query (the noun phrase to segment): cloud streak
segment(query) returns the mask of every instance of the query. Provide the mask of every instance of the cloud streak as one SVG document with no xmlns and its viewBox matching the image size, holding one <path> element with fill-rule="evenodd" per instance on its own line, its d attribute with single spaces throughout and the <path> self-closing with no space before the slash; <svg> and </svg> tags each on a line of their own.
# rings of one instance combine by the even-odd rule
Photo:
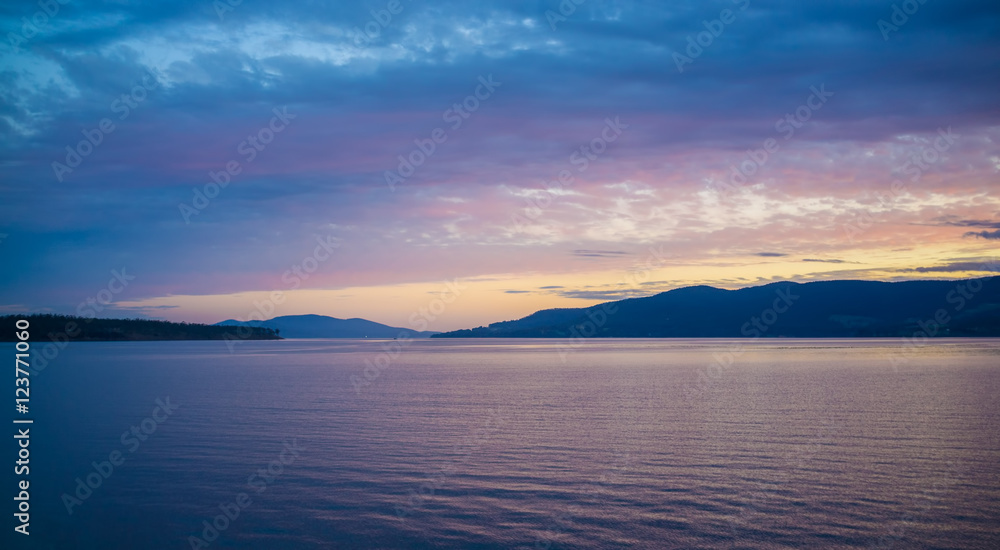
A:
<svg viewBox="0 0 1000 550">
<path fill-rule="evenodd" d="M 962 235 L 965 237 L 975 237 L 990 240 L 996 240 L 1000 239 L 1000 230 L 995 231 L 967 232 Z"/>
</svg>

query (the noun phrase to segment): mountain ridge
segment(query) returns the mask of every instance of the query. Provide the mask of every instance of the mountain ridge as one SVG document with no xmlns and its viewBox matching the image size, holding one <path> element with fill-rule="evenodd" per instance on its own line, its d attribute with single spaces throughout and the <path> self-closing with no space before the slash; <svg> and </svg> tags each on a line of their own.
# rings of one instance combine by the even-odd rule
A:
<svg viewBox="0 0 1000 550">
<path fill-rule="evenodd" d="M 934 280 L 889 282 L 846 280 L 799 283 L 788 281 L 730 290 L 701 285 L 675 289 L 651 296 L 618 300 L 587 307 L 540 310 L 520 319 L 496 322 L 491 325 L 436 334 L 434 338 L 482 337 L 486 338 L 579 337 L 861 337 L 911 336 L 923 332 L 935 332 L 930 336 L 1000 336 L 1000 276 L 971 279 L 942 281 Z"/>
<path fill-rule="evenodd" d="M 283 338 L 427 338 L 436 333 L 431 331 L 418 331 L 411 329 L 390 326 L 360 318 L 343 319 L 317 314 L 281 316 L 262 321 L 241 321 L 234 319 L 228 319 L 215 324 L 215 326 L 237 326 L 260 327 L 276 330 Z"/>
</svg>

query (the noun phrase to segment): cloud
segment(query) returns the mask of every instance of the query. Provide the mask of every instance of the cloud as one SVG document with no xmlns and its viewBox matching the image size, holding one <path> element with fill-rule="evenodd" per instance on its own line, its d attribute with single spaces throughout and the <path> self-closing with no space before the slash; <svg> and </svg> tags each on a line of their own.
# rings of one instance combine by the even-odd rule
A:
<svg viewBox="0 0 1000 550">
<path fill-rule="evenodd" d="M 547 286 L 539 287 L 540 290 L 562 289 L 564 288 L 563 286 L 555 285 L 553 286 Z"/>
<path fill-rule="evenodd" d="M 788 256 L 788 254 L 773 252 L 759 252 L 754 254 L 755 255 L 761 257 L 783 257 Z"/>
<path fill-rule="evenodd" d="M 519 290 L 506 290 L 503 292 L 510 294 L 514 294 L 531 293 L 531 291 Z"/>
<path fill-rule="evenodd" d="M 620 251 L 592 250 L 578 249 L 580 250 L 573 250 L 572 255 L 580 257 L 617 257 L 630 254 L 628 252 Z"/>
<path fill-rule="evenodd" d="M 995 228 L 1000 229 L 1000 221 L 981 220 L 971 219 L 962 219 L 957 216 L 951 215 L 942 216 L 932 219 L 932 225 L 960 227 L 972 227 Z"/>
<path fill-rule="evenodd" d="M 621 291 L 609 290 L 569 290 L 559 292 L 558 295 L 568 298 L 590 300 L 613 301 L 649 295 L 647 293 L 638 293 L 626 290 Z"/>
<path fill-rule="evenodd" d="M 991 240 L 995 240 L 1000 239 L 1000 230 L 991 232 L 987 231 L 975 232 L 968 232 L 964 233 L 963 237 L 970 237 L 974 236 L 980 238 Z"/>
<path fill-rule="evenodd" d="M 937 266 L 902 269 L 896 271 L 903 272 L 931 273 L 934 272 L 989 272 L 998 270 L 996 262 L 968 261 L 954 262 L 948 264 Z"/>
<path fill-rule="evenodd" d="M 843 260 L 837 259 L 821 259 L 805 258 L 800 261 L 807 262 L 811 262 L 834 263 L 839 264 L 842 263 L 848 263 Z"/>
</svg>

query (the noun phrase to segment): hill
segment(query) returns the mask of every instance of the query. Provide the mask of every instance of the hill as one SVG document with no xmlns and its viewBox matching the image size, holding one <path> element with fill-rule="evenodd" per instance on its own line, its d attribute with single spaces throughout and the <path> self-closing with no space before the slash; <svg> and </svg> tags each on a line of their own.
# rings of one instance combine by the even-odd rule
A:
<svg viewBox="0 0 1000 550">
<path fill-rule="evenodd" d="M 246 326 L 268 328 L 280 333 L 284 338 L 395 338 L 399 337 L 412 338 L 427 338 L 436 333 L 416 331 L 410 329 L 393 327 L 359 318 L 343 319 L 319 315 L 293 315 L 276 317 L 265 321 L 252 321 L 244 322 L 232 319 L 220 322 L 215 326 Z"/>
<path fill-rule="evenodd" d="M 273 340 L 281 339 L 274 330 L 267 328 L 252 328 L 250 333 L 237 336 L 231 328 L 202 324 L 180 323 L 143 319 L 109 319 L 47 314 L 0 315 L 0 325 L 10 329 L 0 331 L 0 341 L 15 341 L 15 322 L 21 319 L 29 321 L 29 333 L 33 340 L 49 339 L 49 334 L 64 335 L 71 341 L 132 341 L 155 340 L 222 340 L 226 339 Z"/>
<path fill-rule="evenodd" d="M 704 286 L 686 287 L 647 297 L 610 302 L 586 308 L 543 310 L 518 320 L 494 323 L 488 326 L 437 334 L 435 338 L 474 337 L 861 337 L 911 337 L 922 331 L 932 336 L 1000 336 L 1000 276 L 958 281 L 922 281 L 888 282 L 865 281 L 783 282 L 732 290 Z"/>
</svg>

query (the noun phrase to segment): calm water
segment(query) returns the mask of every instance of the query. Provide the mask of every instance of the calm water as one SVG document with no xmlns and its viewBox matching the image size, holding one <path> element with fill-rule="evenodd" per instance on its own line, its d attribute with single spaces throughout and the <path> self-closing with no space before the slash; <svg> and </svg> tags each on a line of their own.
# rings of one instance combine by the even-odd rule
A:
<svg viewBox="0 0 1000 550">
<path fill-rule="evenodd" d="M 291 341 L 242 343 L 234 355 L 220 342 L 77 343 L 70 346 L 32 380 L 31 545 L 20 536 L 4 548 L 192 549 L 192 536 L 213 538 L 207 548 L 1000 548 L 1000 340 L 943 340 L 901 352 L 900 340 L 772 340 L 759 342 L 714 340 L 615 340 L 590 342 L 572 349 L 553 341 L 416 341 L 396 355 L 381 351 L 386 341 Z M 69 494 L 115 450 L 125 459 L 69 515 L 61 495 Z M 157 399 L 168 399 L 177 411 L 150 421 Z M 9 472 L 4 501 L 10 539 L 13 487 Z M 144 422 L 152 432 L 143 442 L 125 431 Z M 241 510 L 235 519 L 219 518 L 221 504 Z M 214 539 L 202 521 L 224 526 Z M 17 451 L 8 445 L 4 468 L 7 472 Z"/>
</svg>

